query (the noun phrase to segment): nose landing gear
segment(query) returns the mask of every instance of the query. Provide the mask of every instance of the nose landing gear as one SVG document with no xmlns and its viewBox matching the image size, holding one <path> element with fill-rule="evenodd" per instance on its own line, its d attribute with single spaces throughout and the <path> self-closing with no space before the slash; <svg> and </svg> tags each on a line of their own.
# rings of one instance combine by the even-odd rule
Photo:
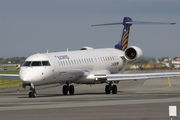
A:
<svg viewBox="0 0 180 120">
<path fill-rule="evenodd" d="M 37 94 L 36 93 L 35 87 L 31 82 L 30 84 L 30 88 L 31 92 L 29 92 L 29 98 L 35 98 Z"/>
</svg>

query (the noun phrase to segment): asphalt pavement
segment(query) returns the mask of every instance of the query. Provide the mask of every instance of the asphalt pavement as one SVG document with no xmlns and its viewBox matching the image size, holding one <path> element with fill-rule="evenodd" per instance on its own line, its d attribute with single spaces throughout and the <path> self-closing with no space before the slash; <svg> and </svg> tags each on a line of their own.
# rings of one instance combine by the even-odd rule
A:
<svg viewBox="0 0 180 120">
<path fill-rule="evenodd" d="M 22 119 L 29 120 L 35 119 L 42 120 L 50 120 L 48 119 L 57 120 L 90 120 L 94 119 L 101 120 L 170 120 L 169 113 L 169 109 L 168 111 L 170 105 L 180 106 L 180 77 L 173 77 L 169 78 L 163 78 L 142 80 L 136 81 L 132 80 L 128 81 L 123 81 L 117 84 L 118 90 L 118 94 L 105 94 L 105 84 L 88 85 L 82 84 L 74 84 L 75 88 L 75 95 L 62 95 L 62 84 L 55 84 L 43 86 L 36 87 L 37 93 L 37 98 L 28 98 L 29 88 L 25 89 L 21 88 L 3 89 L 0 90 L 0 120 L 18 120 Z M 130 73 L 149 72 L 149 71 L 133 71 L 125 73 Z M 172 117 L 176 120 L 180 120 L 179 113 L 179 108 L 178 111 L 178 117 Z M 151 71 L 152 72 L 166 72 L 164 71 Z"/>
</svg>

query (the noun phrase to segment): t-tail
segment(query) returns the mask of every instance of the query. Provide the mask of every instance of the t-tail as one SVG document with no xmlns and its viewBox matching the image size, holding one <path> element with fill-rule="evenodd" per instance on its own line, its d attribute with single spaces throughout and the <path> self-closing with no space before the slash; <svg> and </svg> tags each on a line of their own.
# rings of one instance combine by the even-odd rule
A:
<svg viewBox="0 0 180 120">
<path fill-rule="evenodd" d="M 115 48 L 120 50 L 125 51 L 125 50 L 128 46 L 129 34 L 131 25 L 134 24 L 168 24 L 172 25 L 177 23 L 171 23 L 157 22 L 148 22 L 138 21 L 134 21 L 129 17 L 124 17 L 123 22 L 117 23 L 113 23 L 103 24 L 91 25 L 94 26 L 99 26 L 110 25 L 114 25 L 123 24 L 123 26 L 124 26 L 122 35 L 121 39 L 118 44 L 115 45 Z"/>
<path fill-rule="evenodd" d="M 126 22 L 131 22 L 132 20 L 132 19 L 128 17 L 124 17 L 123 24 L 124 28 L 123 29 L 122 38 L 121 36 L 121 41 L 119 41 L 119 43 L 115 45 L 115 48 L 119 49 L 123 51 L 128 47 L 128 42 L 129 38 L 130 26 L 133 24 L 126 24 Z"/>
</svg>

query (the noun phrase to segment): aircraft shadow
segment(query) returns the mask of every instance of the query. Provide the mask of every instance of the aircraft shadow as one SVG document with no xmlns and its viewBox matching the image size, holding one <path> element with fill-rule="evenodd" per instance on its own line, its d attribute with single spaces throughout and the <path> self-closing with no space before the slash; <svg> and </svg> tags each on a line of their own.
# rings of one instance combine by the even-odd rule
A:
<svg viewBox="0 0 180 120">
<path fill-rule="evenodd" d="M 73 95 L 68 95 L 70 94 L 64 95 L 60 93 L 61 94 L 37 94 L 37 98 L 41 98 L 50 97 L 61 97 L 61 96 L 65 97 L 66 95 L 66 97 L 77 96 L 92 95 L 107 95 L 103 92 L 99 92 L 95 93 L 77 93 Z M 28 95 L 23 97 L 22 96 L 17 98 L 29 98 Z M 123 91 L 118 91 L 118 93 L 123 93 Z M 111 95 L 115 95 L 113 94 L 111 93 Z M 109 95 L 109 94 L 108 93 L 108 95 Z"/>
</svg>

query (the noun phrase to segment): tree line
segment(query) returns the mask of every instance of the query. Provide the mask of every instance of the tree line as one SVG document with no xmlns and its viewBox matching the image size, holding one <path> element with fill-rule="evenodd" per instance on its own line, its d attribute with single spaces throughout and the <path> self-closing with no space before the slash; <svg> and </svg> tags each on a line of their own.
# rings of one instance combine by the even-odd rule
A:
<svg viewBox="0 0 180 120">
<path fill-rule="evenodd" d="M 11 57 L 13 58 L 9 58 L 3 59 L 5 58 L 0 58 L 0 64 L 23 64 L 24 60 L 25 62 L 26 57 Z"/>
</svg>

